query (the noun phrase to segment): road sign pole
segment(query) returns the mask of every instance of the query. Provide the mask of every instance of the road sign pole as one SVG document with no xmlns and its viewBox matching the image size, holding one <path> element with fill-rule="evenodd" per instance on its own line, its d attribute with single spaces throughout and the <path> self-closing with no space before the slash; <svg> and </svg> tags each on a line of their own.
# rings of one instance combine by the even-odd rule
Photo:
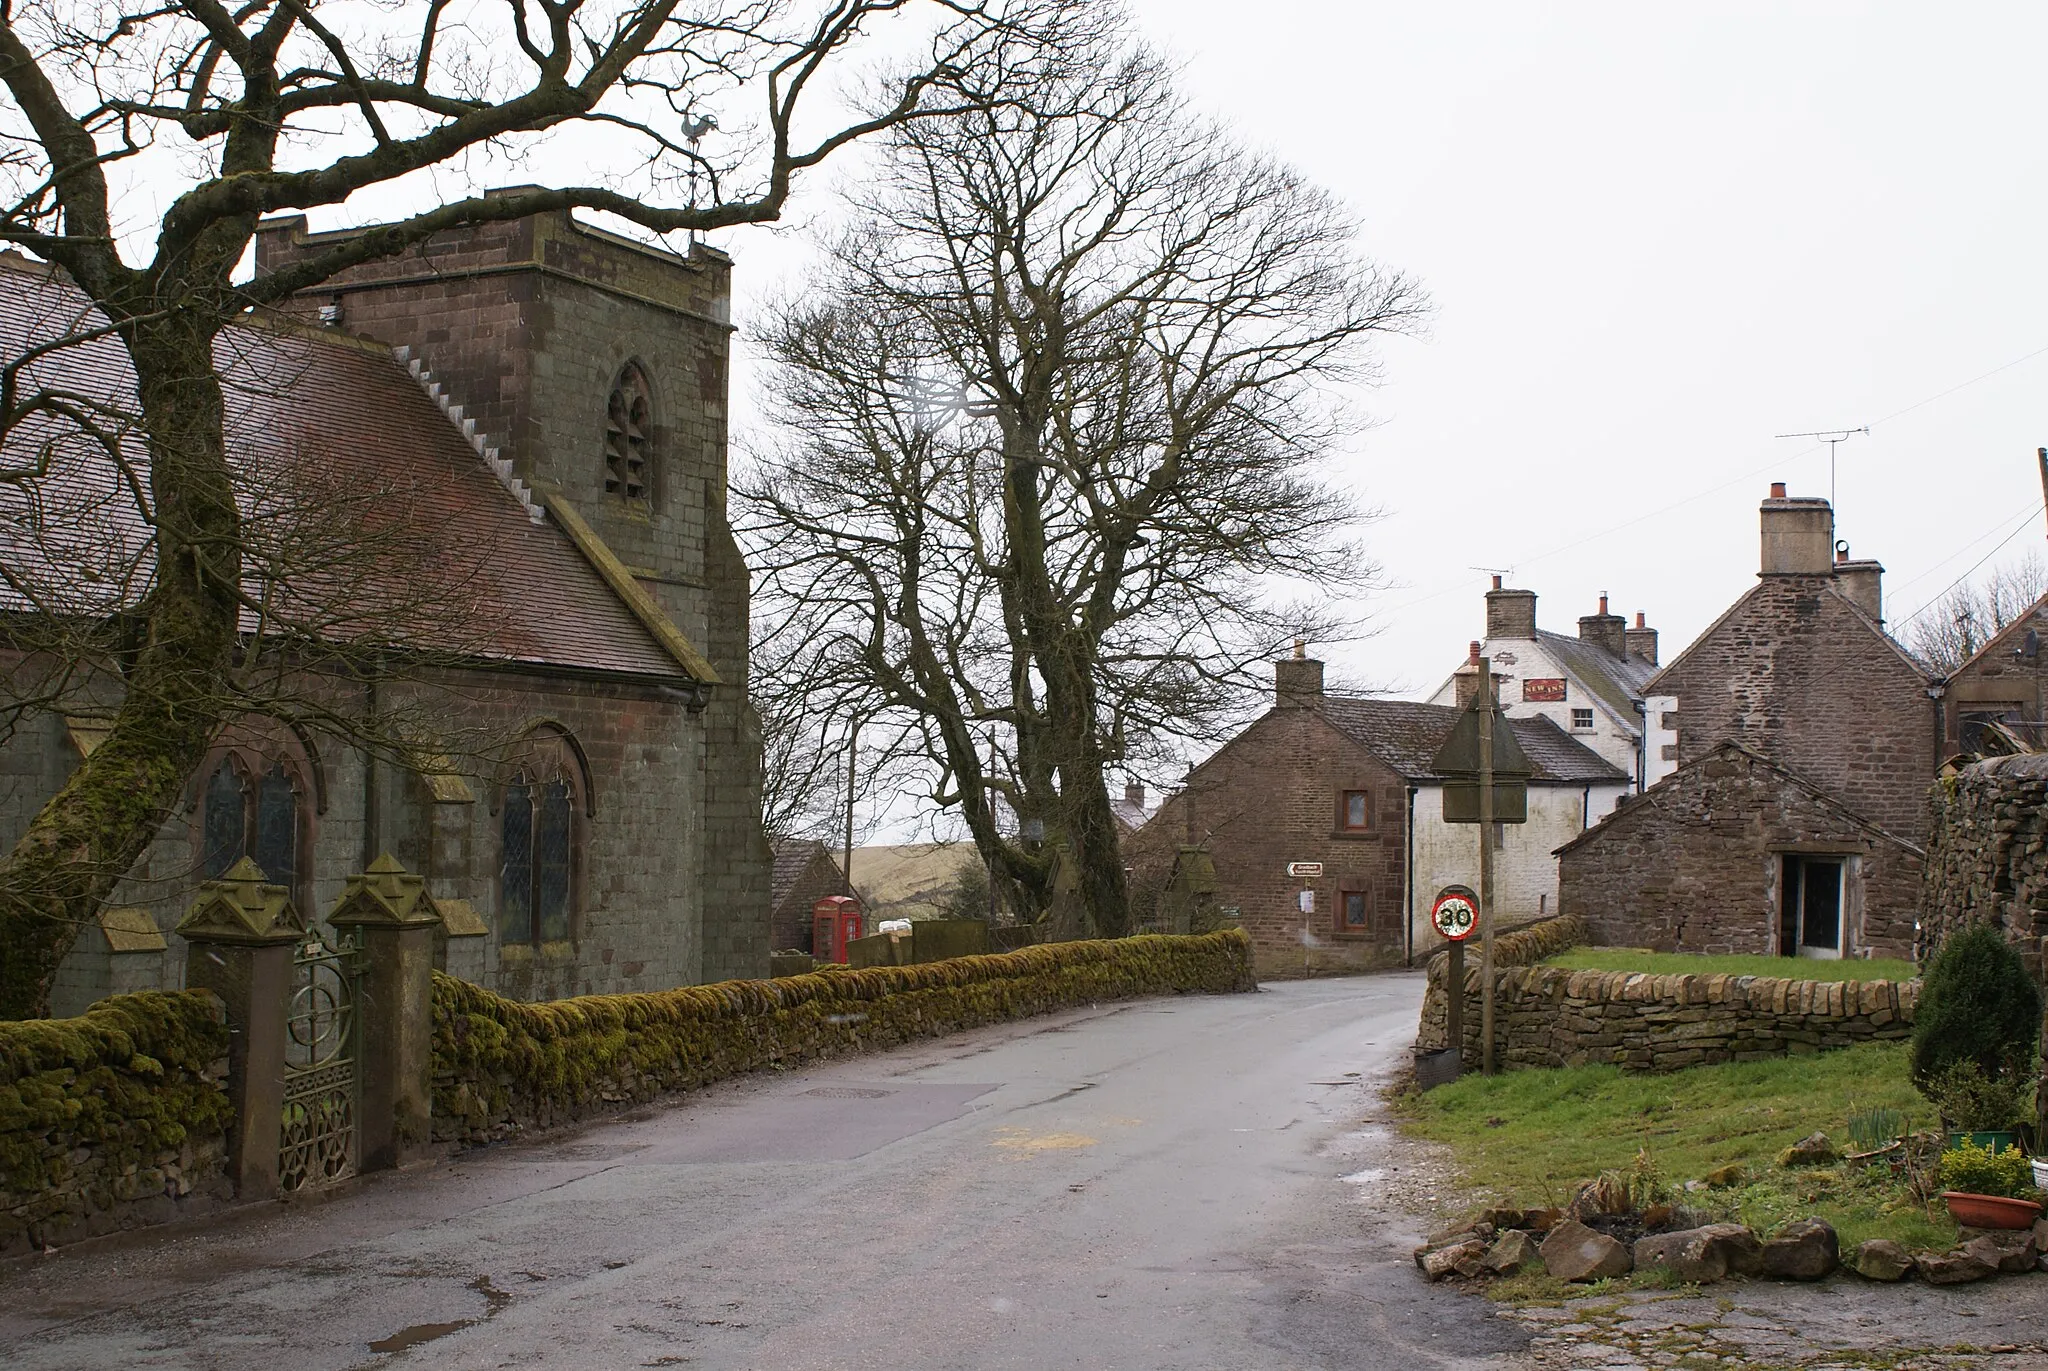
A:
<svg viewBox="0 0 2048 1371">
<path fill-rule="evenodd" d="M 1494 995 L 1494 864 L 1493 835 L 1495 808 L 1493 763 L 1495 703 L 1490 659 L 1480 670 L 1481 709 L 1479 717 L 1479 905 L 1479 927 L 1481 942 L 1481 1006 L 1482 1072 L 1489 1077 L 1495 1073 Z"/>
<path fill-rule="evenodd" d="M 1464 944 L 1461 940 L 1451 942 L 1448 948 L 1445 986 L 1447 991 L 1447 1022 L 1446 1045 L 1462 1058 L 1463 1036 L 1463 1015 L 1465 992 Z"/>
</svg>

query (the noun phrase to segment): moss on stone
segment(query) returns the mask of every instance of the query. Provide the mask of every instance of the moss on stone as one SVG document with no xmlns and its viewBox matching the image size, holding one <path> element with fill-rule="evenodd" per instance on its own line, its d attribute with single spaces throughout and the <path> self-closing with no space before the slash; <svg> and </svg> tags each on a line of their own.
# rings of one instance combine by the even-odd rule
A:
<svg viewBox="0 0 2048 1371">
<path fill-rule="evenodd" d="M 524 1127 L 560 1124 L 611 1105 L 690 1088 L 765 1067 L 889 1045 L 1094 1002 L 1157 994 L 1254 990 L 1250 939 L 1239 929 L 1196 936 L 1157 935 L 1059 944 L 901 967 L 840 969 L 761 981 L 732 981 L 647 994 L 600 996 L 534 1004 L 508 1000 L 482 988 L 437 973 L 434 984 L 434 1136 L 476 1142 Z"/>
<path fill-rule="evenodd" d="M 0 1022 L 0 1194 L 18 1203 L 67 1179 L 73 1150 L 87 1148 L 102 1167 L 127 1168 L 196 1137 L 223 1134 L 231 1117 L 231 1104 L 214 1068 L 228 1054 L 228 1032 L 216 1000 L 203 990 L 169 993 L 147 992 L 110 997 L 75 1019 Z M 0 1200 L 0 1215 L 11 1206 Z"/>
</svg>

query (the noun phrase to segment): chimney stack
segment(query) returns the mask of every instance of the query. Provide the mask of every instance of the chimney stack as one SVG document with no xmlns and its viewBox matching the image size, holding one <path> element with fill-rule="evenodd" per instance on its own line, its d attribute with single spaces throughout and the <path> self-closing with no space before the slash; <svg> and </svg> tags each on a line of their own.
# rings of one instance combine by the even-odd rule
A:
<svg viewBox="0 0 2048 1371">
<path fill-rule="evenodd" d="M 1833 569 L 1833 533 L 1832 510 L 1827 500 L 1815 497 L 1787 497 L 1785 483 L 1777 482 L 1771 485 L 1771 495 L 1760 507 L 1761 537 L 1761 575 L 1829 575 Z"/>
<path fill-rule="evenodd" d="M 1321 661 L 1307 657 L 1305 641 L 1296 638 L 1293 657 L 1275 662 L 1276 705 L 1286 707 L 1311 707 L 1320 700 L 1324 692 L 1324 665 Z"/>
<path fill-rule="evenodd" d="M 1490 665 L 1483 656 L 1481 642 L 1475 640 L 1470 643 L 1468 660 L 1456 670 L 1455 677 L 1457 707 L 1462 708 L 1469 706 L 1479 693 L 1482 673 L 1490 669 Z"/>
<path fill-rule="evenodd" d="M 1873 559 L 1850 560 L 1846 543 L 1838 545 L 1834 569 L 1838 590 L 1872 619 L 1882 625 L 1881 581 L 1884 567 Z"/>
<path fill-rule="evenodd" d="M 1140 810 L 1144 809 L 1146 798 L 1145 786 L 1141 781 L 1126 781 L 1125 801 L 1128 805 Z"/>
<path fill-rule="evenodd" d="M 1638 658 L 1653 666 L 1658 665 L 1658 631 L 1646 625 L 1644 612 L 1636 613 L 1635 625 L 1625 631 L 1624 637 L 1627 654 Z"/>
<path fill-rule="evenodd" d="M 1626 622 L 1623 617 L 1609 613 L 1609 597 L 1604 593 L 1600 596 L 1598 613 L 1578 619 L 1580 641 L 1603 648 L 1618 657 L 1626 653 Z"/>
<path fill-rule="evenodd" d="M 1510 640 L 1534 640 L 1536 636 L 1536 595 L 1532 591 L 1501 588 L 1501 577 L 1495 575 L 1492 588 L 1486 595 L 1486 637 L 1488 641 Z"/>
</svg>

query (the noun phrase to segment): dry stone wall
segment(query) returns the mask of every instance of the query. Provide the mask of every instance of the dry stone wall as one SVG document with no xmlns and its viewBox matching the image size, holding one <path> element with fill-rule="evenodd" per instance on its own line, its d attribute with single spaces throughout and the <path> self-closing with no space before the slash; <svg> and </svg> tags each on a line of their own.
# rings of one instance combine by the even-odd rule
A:
<svg viewBox="0 0 2048 1371">
<path fill-rule="evenodd" d="M 2048 754 L 1985 759 L 1940 780 L 1932 792 L 1931 835 L 1922 888 L 1918 955 L 1926 959 L 1957 927 L 1987 921 L 2001 927 L 2038 978 L 2043 974 L 2041 939 L 2048 936 Z"/>
<path fill-rule="evenodd" d="M 225 1085 L 229 1036 L 218 1001 L 202 990 L 168 994 L 149 992 L 109 997 L 78 1018 L 0 1023 L 0 1258 L 212 1209 L 233 1197 L 225 1172 L 226 1130 L 232 1111 Z"/>
</svg>

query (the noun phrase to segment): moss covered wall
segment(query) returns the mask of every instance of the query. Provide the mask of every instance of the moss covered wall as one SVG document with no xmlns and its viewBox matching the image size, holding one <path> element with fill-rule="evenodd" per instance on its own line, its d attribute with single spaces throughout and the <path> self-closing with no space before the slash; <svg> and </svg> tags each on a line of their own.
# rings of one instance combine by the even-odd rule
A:
<svg viewBox="0 0 2048 1371">
<path fill-rule="evenodd" d="M 227 1129 L 232 1110 L 224 1083 L 229 1037 L 217 1000 L 203 990 L 171 993 L 146 992 L 110 997 L 75 1019 L 0 1022 L 0 1257 L 213 1208 L 232 1196 L 224 1174 Z"/>
<path fill-rule="evenodd" d="M 733 981 L 648 994 L 601 996 L 534 1004 L 511 1001 L 441 974 L 434 978 L 434 1140 L 471 1145 L 567 1122 L 620 1105 L 706 1084 L 767 1066 L 879 1047 L 1106 1000 L 1185 992 L 1229 993 L 1254 990 L 1250 940 L 1239 929 L 1210 934 L 1062 943 L 911 966 L 832 970 L 765 981 Z"/>
</svg>

